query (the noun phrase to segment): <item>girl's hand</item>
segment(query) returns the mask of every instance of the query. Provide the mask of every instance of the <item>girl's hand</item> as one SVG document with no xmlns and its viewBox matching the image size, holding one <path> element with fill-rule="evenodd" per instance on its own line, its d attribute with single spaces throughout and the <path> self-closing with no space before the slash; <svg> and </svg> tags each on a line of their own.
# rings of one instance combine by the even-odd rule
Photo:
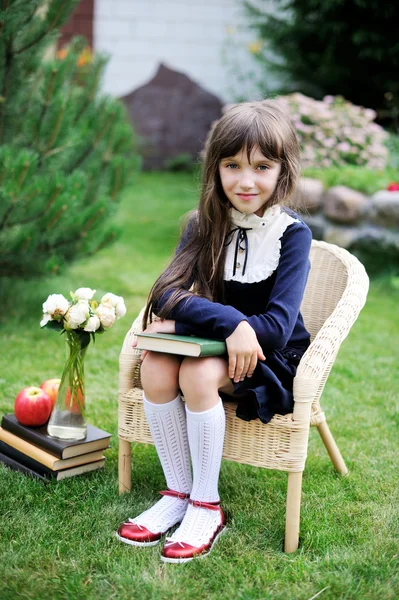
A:
<svg viewBox="0 0 399 600">
<path fill-rule="evenodd" d="M 175 321 L 166 319 L 159 319 L 152 321 L 148 326 L 142 333 L 171 333 L 171 334 L 175 333 Z M 149 352 L 143 349 L 141 356 L 141 361 L 143 361 L 145 357 Z M 137 338 L 135 335 L 132 345 L 133 349 L 137 346 Z"/>
<path fill-rule="evenodd" d="M 226 340 L 227 349 L 229 358 L 228 369 L 228 376 L 236 382 L 242 381 L 246 376 L 251 377 L 255 369 L 258 359 L 265 360 L 266 358 L 263 353 L 262 349 L 258 342 L 255 332 L 247 321 L 241 321 L 232 334 Z"/>
</svg>

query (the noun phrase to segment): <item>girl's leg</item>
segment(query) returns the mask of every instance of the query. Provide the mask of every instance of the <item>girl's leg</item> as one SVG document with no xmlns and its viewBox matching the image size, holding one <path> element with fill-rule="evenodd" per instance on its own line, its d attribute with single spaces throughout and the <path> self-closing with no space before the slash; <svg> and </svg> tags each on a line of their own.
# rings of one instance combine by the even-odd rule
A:
<svg viewBox="0 0 399 600">
<path fill-rule="evenodd" d="M 181 357 L 161 353 L 149 352 L 141 367 L 141 380 L 143 388 L 143 399 L 144 409 L 151 433 L 165 476 L 168 488 L 183 493 L 190 493 L 192 485 L 185 410 L 179 392 L 179 384 L 178 380 L 181 361 Z"/>
<path fill-rule="evenodd" d="M 196 554 L 209 551 L 217 536 L 224 526 L 224 514 L 218 507 L 219 501 L 218 485 L 225 431 L 225 413 L 218 391 L 222 390 L 232 394 L 233 386 L 228 376 L 226 361 L 218 356 L 200 359 L 185 358 L 181 364 L 179 376 L 179 383 L 186 401 L 187 427 L 193 470 L 193 484 L 188 508 L 181 525 L 167 541 L 162 552 L 162 560 L 169 562 L 186 562 Z M 209 503 L 205 508 L 197 503 Z"/>
<path fill-rule="evenodd" d="M 133 545 L 151 545 L 157 543 L 163 533 L 182 520 L 187 508 L 188 498 L 192 485 L 185 410 L 179 392 L 178 376 L 181 358 L 166 354 L 149 352 L 145 358 L 141 367 L 141 379 L 144 392 L 143 397 L 144 409 L 151 433 L 165 476 L 167 487 L 176 493 L 172 495 L 165 495 L 152 507 L 133 519 L 129 519 L 130 524 L 123 524 L 117 533 L 118 538 Z"/>
</svg>

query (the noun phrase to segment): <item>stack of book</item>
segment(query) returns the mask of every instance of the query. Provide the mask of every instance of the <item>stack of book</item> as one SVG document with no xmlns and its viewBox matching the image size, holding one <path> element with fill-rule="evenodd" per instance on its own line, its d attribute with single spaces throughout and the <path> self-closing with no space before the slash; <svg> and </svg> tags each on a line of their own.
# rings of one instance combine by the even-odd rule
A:
<svg viewBox="0 0 399 600">
<path fill-rule="evenodd" d="M 47 424 L 40 427 L 28 427 L 19 423 L 14 414 L 3 415 L 0 430 L 0 462 L 13 469 L 32 476 L 45 482 L 52 480 L 59 481 L 66 478 L 101 469 L 105 462 L 104 450 L 109 447 L 111 434 L 88 424 L 86 437 L 82 440 L 76 441 L 70 441 L 60 440 L 50 436 L 47 432 Z"/>
</svg>

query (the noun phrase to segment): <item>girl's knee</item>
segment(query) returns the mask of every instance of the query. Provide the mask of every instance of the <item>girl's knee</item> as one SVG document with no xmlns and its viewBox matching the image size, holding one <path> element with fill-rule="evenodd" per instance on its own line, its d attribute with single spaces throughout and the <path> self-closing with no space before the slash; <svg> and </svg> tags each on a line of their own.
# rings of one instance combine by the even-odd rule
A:
<svg viewBox="0 0 399 600">
<path fill-rule="evenodd" d="M 141 365 L 140 374 L 142 385 L 145 392 L 153 397 L 160 394 L 168 396 L 171 394 L 176 397 L 178 390 L 178 377 L 181 360 L 179 357 L 172 355 L 155 352 L 148 352 Z"/>
<path fill-rule="evenodd" d="M 225 360 L 219 357 L 194 358 L 188 357 L 182 361 L 179 372 L 179 385 L 184 394 L 191 394 L 197 392 L 201 394 L 211 389 L 217 390 L 229 381 L 228 377 L 227 364 Z"/>
</svg>

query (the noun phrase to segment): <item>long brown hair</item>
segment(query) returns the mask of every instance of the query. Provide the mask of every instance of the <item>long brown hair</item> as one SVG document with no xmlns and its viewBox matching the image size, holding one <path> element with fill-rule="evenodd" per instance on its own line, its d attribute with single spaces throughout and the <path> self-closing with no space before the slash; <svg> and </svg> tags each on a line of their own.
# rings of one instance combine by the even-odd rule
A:
<svg viewBox="0 0 399 600">
<path fill-rule="evenodd" d="M 281 163 L 280 175 L 275 190 L 267 203 L 268 207 L 285 202 L 295 189 L 299 171 L 299 147 L 297 138 L 288 116 L 280 106 L 276 99 L 234 105 L 218 120 L 210 132 L 204 148 L 202 182 L 198 210 L 190 215 L 187 226 L 190 231 L 189 239 L 156 281 L 150 292 L 143 319 L 143 329 L 147 326 L 148 318 L 159 299 L 167 292 L 171 292 L 167 301 L 158 312 L 159 317 L 166 318 L 173 307 L 184 298 L 190 297 L 193 293 L 213 301 L 223 301 L 223 284 L 225 249 L 225 242 L 231 228 L 230 211 L 231 205 L 222 188 L 219 172 L 219 163 L 223 158 L 232 157 L 245 149 L 249 160 L 253 147 L 258 146 L 266 158 Z"/>
</svg>

